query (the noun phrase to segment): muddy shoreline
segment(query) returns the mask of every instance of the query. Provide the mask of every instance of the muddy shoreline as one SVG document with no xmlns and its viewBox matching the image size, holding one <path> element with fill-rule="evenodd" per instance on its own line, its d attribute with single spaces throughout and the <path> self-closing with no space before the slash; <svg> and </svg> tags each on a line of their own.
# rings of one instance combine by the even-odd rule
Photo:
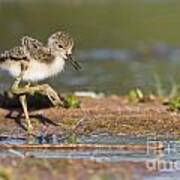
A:
<svg viewBox="0 0 180 180">
<path fill-rule="evenodd" d="M 0 158 L 0 178 L 9 179 L 63 179 L 61 180 L 68 179 L 89 179 L 93 180 L 98 179 L 123 179 L 130 180 L 134 178 L 133 174 L 135 171 L 140 174 L 135 176 L 140 178 L 142 178 L 146 169 L 145 163 L 139 162 L 129 162 L 113 163 L 115 164 L 110 163 L 106 163 L 86 160 L 56 160 L 40 159 L 28 158 L 24 159 L 18 158 Z"/>
<path fill-rule="evenodd" d="M 46 99 L 33 99 L 29 101 L 30 113 L 34 130 L 34 134 L 38 135 L 43 134 L 46 136 L 54 134 L 60 137 L 68 132 L 73 134 L 80 135 L 98 134 L 105 133 L 117 135 L 134 136 L 162 135 L 179 136 L 180 127 L 180 113 L 176 111 L 171 111 L 167 105 L 164 105 L 160 99 L 156 98 L 150 101 L 141 102 L 135 103 L 129 102 L 128 97 L 114 96 L 103 97 L 98 99 L 87 97 L 77 97 L 81 102 L 80 108 L 74 108 L 52 107 Z M 62 179 L 89 179 L 93 180 L 98 179 L 125 179 L 130 180 L 136 178 L 141 180 L 145 176 L 151 175 L 157 172 L 149 170 L 145 160 L 121 160 L 117 162 L 108 162 L 98 161 L 94 159 L 90 160 L 82 159 L 62 159 L 39 158 L 32 156 L 26 156 L 21 151 L 8 147 L 7 152 L 15 153 L 15 157 L 1 155 L 0 160 L 0 179 Z M 20 106 L 16 100 L 11 101 L 2 96 L 0 99 L 0 133 L 1 137 L 5 137 L 17 138 L 25 140 L 27 136 L 27 132 L 24 128 L 24 119 Z M 68 148 L 71 144 L 67 144 Z M 142 146 L 147 148 L 146 145 Z M 145 153 L 148 151 L 142 151 Z"/>
<path fill-rule="evenodd" d="M 103 97 L 98 99 L 87 97 L 77 97 L 81 102 L 81 108 L 74 108 L 52 107 L 45 101 L 40 102 L 35 100 L 36 108 L 30 102 L 30 113 L 32 121 L 34 128 L 34 133 L 45 132 L 51 134 L 61 134 L 65 131 L 72 131 L 77 134 L 82 134 L 103 133 L 107 133 L 125 135 L 155 135 L 164 134 L 175 135 L 179 135 L 180 131 L 180 113 L 173 111 L 169 110 L 168 106 L 163 104 L 158 98 L 152 101 L 133 103 L 129 102 L 127 97 L 123 97 L 112 95 L 113 96 Z M 11 135 L 15 136 L 22 137 L 27 134 L 23 125 L 24 123 L 24 118 L 21 113 L 21 109 L 19 104 L 7 105 L 7 99 L 2 99 L 1 96 L 0 119 L 0 135 Z M 41 107 L 36 106 L 41 103 Z"/>
</svg>

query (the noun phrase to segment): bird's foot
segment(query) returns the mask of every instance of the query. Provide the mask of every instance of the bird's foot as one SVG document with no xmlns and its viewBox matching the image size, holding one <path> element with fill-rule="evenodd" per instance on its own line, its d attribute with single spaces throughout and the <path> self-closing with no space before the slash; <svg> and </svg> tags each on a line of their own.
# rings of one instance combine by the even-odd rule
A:
<svg viewBox="0 0 180 180">
<path fill-rule="evenodd" d="M 51 103 L 55 106 L 63 106 L 64 104 L 63 100 L 65 99 L 58 95 L 58 94 L 52 87 L 47 84 L 43 84 L 45 85 L 41 85 L 44 87 L 42 91 L 39 92 L 42 94 L 47 95 L 47 96 Z"/>
</svg>

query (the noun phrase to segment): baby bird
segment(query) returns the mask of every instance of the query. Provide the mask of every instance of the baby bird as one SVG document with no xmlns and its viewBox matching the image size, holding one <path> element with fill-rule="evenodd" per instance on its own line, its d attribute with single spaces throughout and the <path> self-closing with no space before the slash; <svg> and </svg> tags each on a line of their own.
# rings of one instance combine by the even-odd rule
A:
<svg viewBox="0 0 180 180">
<path fill-rule="evenodd" d="M 77 61 L 73 60 L 72 55 L 72 51 L 74 44 L 72 37 L 67 33 L 62 31 L 58 31 L 49 37 L 45 47 L 42 42 L 28 36 L 24 36 L 21 40 L 21 45 L 9 50 L 4 52 L 5 53 L 0 54 L 0 68 L 1 68 L 9 72 L 10 75 L 15 78 L 15 80 L 10 90 L 12 94 L 18 95 L 22 106 L 27 124 L 27 128 L 28 132 L 32 132 L 32 127 L 27 108 L 26 96 L 25 94 L 37 92 L 43 94 L 47 95 L 47 96 L 53 105 L 57 105 L 61 104 L 61 100 L 57 93 L 47 84 L 40 85 L 34 86 L 30 86 L 30 82 L 37 82 L 56 75 L 61 72 L 64 68 L 66 62 L 70 62 L 76 70 L 79 70 L 81 67 Z M 29 85 L 24 87 L 19 87 L 20 81 L 24 81 L 29 83 Z"/>
</svg>

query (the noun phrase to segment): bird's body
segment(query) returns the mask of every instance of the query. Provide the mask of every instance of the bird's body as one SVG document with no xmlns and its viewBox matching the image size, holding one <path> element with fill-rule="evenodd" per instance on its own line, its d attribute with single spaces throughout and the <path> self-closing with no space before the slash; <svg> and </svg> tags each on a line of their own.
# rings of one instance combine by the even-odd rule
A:
<svg viewBox="0 0 180 180">
<path fill-rule="evenodd" d="M 9 50 L 4 52 L 5 53 L 0 54 L 0 68 L 5 70 L 9 72 L 9 74 L 15 78 L 15 80 L 9 92 L 17 96 L 18 96 L 22 106 L 27 123 L 27 127 L 28 131 L 32 130 L 32 127 L 28 112 L 26 98 L 26 94 L 33 94 L 36 92 L 47 96 L 53 105 L 57 105 L 62 104 L 61 99 L 57 93 L 47 84 L 41 85 L 31 86 L 30 82 L 35 82 L 46 79 L 46 78 L 51 77 L 57 74 L 63 70 L 66 61 L 71 63 L 75 69 L 81 68 L 77 61 L 73 60 L 71 54 L 72 54 L 72 50 L 74 43 L 72 38 L 65 32 L 60 31 L 51 35 L 48 39 L 47 45 L 43 45 L 43 43 L 35 39 L 28 36 L 24 36 L 21 40 L 21 45 Z M 24 87 L 20 87 L 19 85 L 22 80 L 28 82 L 29 84 Z"/>
<path fill-rule="evenodd" d="M 63 70 L 65 63 L 63 59 L 59 57 L 55 57 L 51 63 L 51 64 L 40 62 L 36 60 L 32 59 L 31 61 L 27 62 L 22 62 L 26 64 L 27 64 L 27 68 L 24 72 L 22 76 L 22 80 L 25 81 L 33 82 L 40 81 L 52 76 L 56 75 Z M 5 62 L 7 63 L 2 63 L 0 66 L 3 70 L 4 69 L 9 72 L 10 75 L 16 78 L 17 77 L 21 74 L 22 70 L 21 69 L 21 63 L 23 63 L 19 61 L 15 61 L 9 60 Z"/>
<path fill-rule="evenodd" d="M 32 51 L 30 56 L 24 49 L 24 47 L 17 47 L 13 49 L 2 54 L 1 53 L 0 60 L 0 67 L 8 72 L 11 76 L 15 77 L 19 77 L 23 70 L 22 79 L 23 81 L 27 81 L 32 82 L 40 81 L 52 76 L 56 75 L 64 69 L 65 61 L 61 56 L 56 56 L 50 53 L 48 48 L 42 47 L 33 52 Z M 18 48 L 19 50 L 19 55 L 18 52 Z M 24 68 L 21 67 L 25 66 L 24 67 Z"/>
<path fill-rule="evenodd" d="M 0 68 L 8 71 L 10 75 L 16 78 L 21 75 L 21 79 L 24 81 L 34 82 L 35 81 L 40 81 L 52 76 L 56 75 L 63 70 L 65 65 L 65 61 L 69 59 L 69 62 L 73 65 L 75 69 L 79 69 L 80 67 L 78 63 L 71 58 L 72 49 L 74 44 L 73 39 L 66 33 L 62 32 L 58 32 L 53 34 L 48 38 L 48 42 L 45 47 L 42 42 L 28 36 L 24 36 L 21 40 L 21 45 L 9 50 L 4 52 L 5 53 L 0 54 Z"/>
</svg>

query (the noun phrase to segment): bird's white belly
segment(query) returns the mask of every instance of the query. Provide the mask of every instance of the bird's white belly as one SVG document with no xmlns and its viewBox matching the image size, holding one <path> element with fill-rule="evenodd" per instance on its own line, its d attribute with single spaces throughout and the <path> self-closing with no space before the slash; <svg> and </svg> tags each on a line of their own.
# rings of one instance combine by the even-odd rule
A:
<svg viewBox="0 0 180 180">
<path fill-rule="evenodd" d="M 23 80 L 28 81 L 39 81 L 55 75 L 62 71 L 65 63 L 63 59 L 59 57 L 56 57 L 52 63 L 45 63 L 39 62 L 35 60 L 32 60 L 29 65 L 27 70 L 25 72 L 23 76 Z"/>
<path fill-rule="evenodd" d="M 16 61 L 18 62 L 13 61 L 15 62 L 10 61 L 12 60 L 8 60 L 0 64 L 0 68 L 3 70 L 7 71 L 11 76 L 15 77 L 19 76 L 21 71 L 21 67 L 20 62 Z"/>
<path fill-rule="evenodd" d="M 38 81 L 43 80 L 47 78 L 55 75 L 62 71 L 64 68 L 65 63 L 63 59 L 60 57 L 56 57 L 52 63 L 43 63 L 36 60 L 32 60 L 29 62 L 27 70 L 25 71 L 23 77 L 21 78 L 25 81 Z M 10 75 L 14 77 L 18 77 L 20 75 L 21 71 L 21 67 L 20 62 L 17 62 L 9 61 L 1 65 L 1 68 L 7 70 L 10 74 Z"/>
</svg>

